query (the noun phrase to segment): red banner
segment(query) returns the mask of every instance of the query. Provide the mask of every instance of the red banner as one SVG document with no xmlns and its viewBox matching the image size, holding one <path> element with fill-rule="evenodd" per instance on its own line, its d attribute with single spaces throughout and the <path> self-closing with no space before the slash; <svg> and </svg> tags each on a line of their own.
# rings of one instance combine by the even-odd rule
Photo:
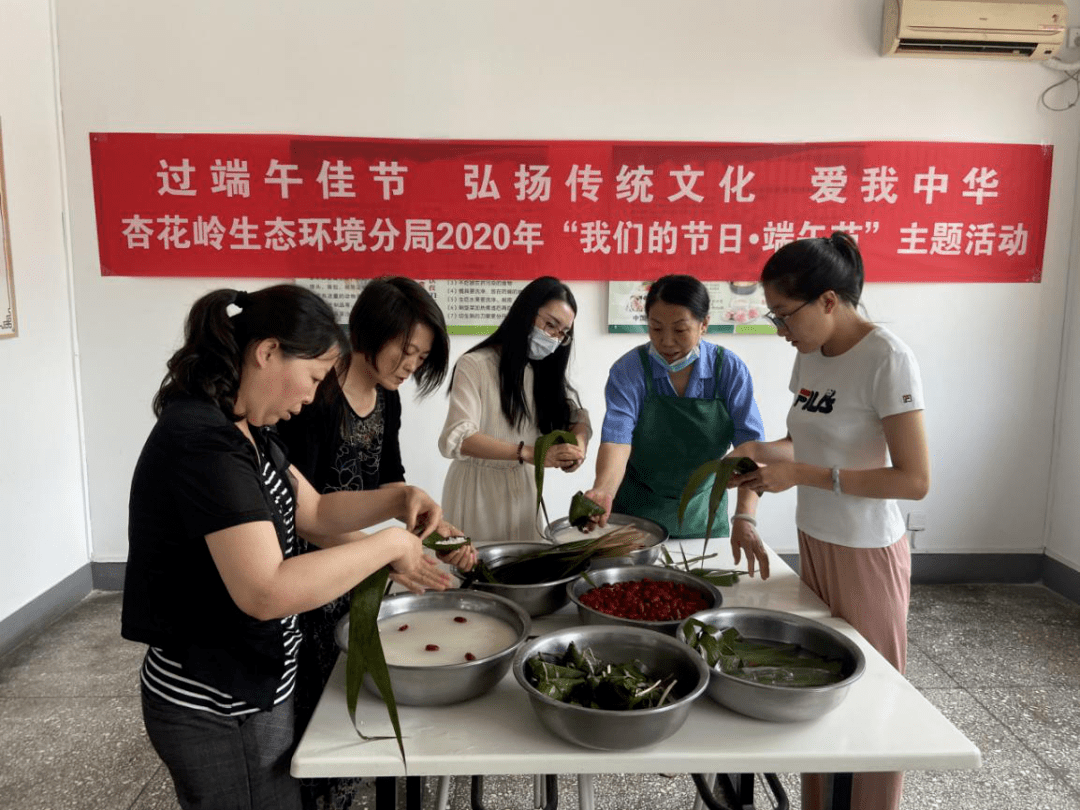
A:
<svg viewBox="0 0 1080 810">
<path fill-rule="evenodd" d="M 678 271 L 707 280 L 753 279 L 774 250 L 794 239 L 846 231 L 859 240 L 869 281 L 958 282 L 1027 282 L 1041 279 L 1053 151 L 1042 145 L 916 142 L 851 142 L 791 144 L 558 141 L 434 141 L 235 134 L 92 133 L 90 140 L 102 275 L 343 278 L 399 274 L 428 279 L 527 279 L 544 274 L 580 280 L 640 280 Z"/>
</svg>

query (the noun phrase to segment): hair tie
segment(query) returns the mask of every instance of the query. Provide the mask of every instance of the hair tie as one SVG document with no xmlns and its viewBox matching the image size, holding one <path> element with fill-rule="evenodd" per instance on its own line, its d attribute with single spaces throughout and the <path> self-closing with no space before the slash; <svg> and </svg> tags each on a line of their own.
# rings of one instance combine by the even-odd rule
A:
<svg viewBox="0 0 1080 810">
<path fill-rule="evenodd" d="M 241 309 L 245 309 L 250 303 L 251 298 L 248 292 L 244 291 L 236 291 L 233 303 L 236 306 Z"/>
</svg>

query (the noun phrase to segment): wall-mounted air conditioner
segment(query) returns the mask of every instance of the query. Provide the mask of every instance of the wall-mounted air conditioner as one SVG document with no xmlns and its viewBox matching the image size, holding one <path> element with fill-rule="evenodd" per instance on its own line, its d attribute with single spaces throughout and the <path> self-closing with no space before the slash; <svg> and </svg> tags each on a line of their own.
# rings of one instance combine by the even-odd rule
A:
<svg viewBox="0 0 1080 810">
<path fill-rule="evenodd" d="M 938 56 L 943 57 L 980 57 L 1000 59 L 1041 60 L 1051 57 L 1063 43 L 1066 29 L 1067 6 L 1058 0 L 884 0 L 882 55 Z"/>
</svg>

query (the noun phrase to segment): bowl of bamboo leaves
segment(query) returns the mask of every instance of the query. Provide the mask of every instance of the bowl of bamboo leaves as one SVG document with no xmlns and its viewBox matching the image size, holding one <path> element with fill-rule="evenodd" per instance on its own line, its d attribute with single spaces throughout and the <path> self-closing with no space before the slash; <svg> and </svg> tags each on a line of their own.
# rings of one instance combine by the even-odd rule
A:
<svg viewBox="0 0 1080 810">
<path fill-rule="evenodd" d="M 566 585 L 588 569 L 598 559 L 609 557 L 622 557 L 637 545 L 631 540 L 605 535 L 556 545 L 545 543 L 507 543 L 477 547 L 478 562 L 473 570 L 463 575 L 463 587 L 485 591 L 503 596 L 519 604 L 532 616 L 542 616 L 559 610 L 569 602 Z"/>
<path fill-rule="evenodd" d="M 709 680 L 708 666 L 693 650 L 670 636 L 643 629 L 615 626 L 578 626 L 551 632 L 526 642 L 515 655 L 511 671 L 526 693 L 540 723 L 555 735 L 581 747 L 600 750 L 624 750 L 651 746 L 676 733 L 683 726 L 693 702 L 703 693 Z"/>
<path fill-rule="evenodd" d="M 865 668 L 865 657 L 856 643 L 835 629 L 816 621 L 788 612 L 746 607 L 723 607 L 698 613 L 681 624 L 676 637 L 696 650 L 711 668 L 707 692 L 716 702 L 738 713 L 759 719 L 781 722 L 810 720 L 826 714 L 842 702 L 853 683 L 861 677 Z"/>
</svg>

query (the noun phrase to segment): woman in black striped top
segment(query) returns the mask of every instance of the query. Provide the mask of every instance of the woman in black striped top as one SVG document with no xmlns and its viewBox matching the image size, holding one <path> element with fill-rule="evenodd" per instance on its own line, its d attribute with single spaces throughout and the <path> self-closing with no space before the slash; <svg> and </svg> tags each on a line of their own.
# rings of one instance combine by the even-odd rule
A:
<svg viewBox="0 0 1080 810">
<path fill-rule="evenodd" d="M 293 285 L 279 285 L 249 294 L 226 289 L 209 293 L 194 304 L 187 321 L 184 345 L 173 355 L 153 406 L 158 419 L 137 462 L 131 489 L 128 557 L 121 634 L 150 645 L 141 672 L 144 718 L 150 740 L 170 770 L 182 808 L 248 808 L 292 810 L 299 807 L 297 784 L 288 774 L 293 735 L 293 693 L 299 642 L 296 614 L 329 602 L 387 564 L 420 587 L 446 588 L 450 580 L 422 550 L 421 539 L 441 522 L 441 508 L 423 491 L 411 486 L 321 495 L 290 465 L 271 426 L 309 403 L 319 382 L 350 350 L 329 306 L 316 295 Z M 336 537 L 392 518 L 402 519 L 407 528 L 388 528 L 357 540 L 297 556 L 296 533 Z"/>
</svg>

